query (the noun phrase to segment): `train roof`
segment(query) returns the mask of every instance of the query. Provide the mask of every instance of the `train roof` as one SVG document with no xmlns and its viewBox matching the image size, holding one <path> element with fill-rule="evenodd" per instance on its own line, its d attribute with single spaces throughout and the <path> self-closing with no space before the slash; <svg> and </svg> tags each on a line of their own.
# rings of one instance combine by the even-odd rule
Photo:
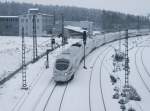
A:
<svg viewBox="0 0 150 111">
<path fill-rule="evenodd" d="M 82 42 L 78 42 L 74 44 L 71 44 L 73 45 L 66 50 L 61 53 L 64 54 L 66 54 L 64 55 L 69 54 L 71 56 L 72 56 L 76 55 L 80 48 L 81 50 L 82 46 Z"/>
<path fill-rule="evenodd" d="M 68 58 L 73 57 L 79 54 L 80 51 L 83 50 L 83 41 L 82 40 L 80 41 L 75 43 L 71 45 L 68 49 L 64 50 L 61 54 L 57 56 L 57 59 L 64 58 Z M 87 46 L 91 41 L 93 39 L 89 38 L 87 40 Z"/>
</svg>

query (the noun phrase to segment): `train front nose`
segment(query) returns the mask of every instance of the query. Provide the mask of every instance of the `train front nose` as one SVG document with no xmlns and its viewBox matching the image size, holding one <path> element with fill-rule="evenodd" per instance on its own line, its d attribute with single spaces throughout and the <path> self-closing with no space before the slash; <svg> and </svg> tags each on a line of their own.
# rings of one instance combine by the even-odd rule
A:
<svg viewBox="0 0 150 111">
<path fill-rule="evenodd" d="M 61 82 L 66 81 L 68 80 L 68 71 L 70 63 L 69 60 L 65 59 L 60 59 L 56 60 L 54 75 L 54 80 L 57 81 L 63 81 Z"/>
</svg>

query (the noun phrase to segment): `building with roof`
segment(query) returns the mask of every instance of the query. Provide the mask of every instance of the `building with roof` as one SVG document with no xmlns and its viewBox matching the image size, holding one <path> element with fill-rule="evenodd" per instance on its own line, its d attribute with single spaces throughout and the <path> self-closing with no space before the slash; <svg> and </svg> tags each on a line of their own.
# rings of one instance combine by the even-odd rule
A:
<svg viewBox="0 0 150 111">
<path fill-rule="evenodd" d="M 89 36 L 93 34 L 93 22 L 87 21 L 64 21 L 64 35 L 68 37 L 66 38 L 71 38 L 69 37 L 76 38 L 81 38 L 82 36 L 83 31 L 87 31 L 87 33 Z M 53 31 L 53 33 L 58 34 L 62 33 L 62 22 L 60 21 L 56 21 L 55 24 L 54 28 L 55 28 Z"/>
<path fill-rule="evenodd" d="M 33 17 L 35 14 L 36 28 L 36 32 L 37 36 L 47 36 L 47 35 L 52 33 L 53 22 L 54 18 L 53 15 L 43 14 L 39 12 L 39 9 L 35 8 L 31 8 L 33 9 L 29 9 L 27 14 L 20 15 L 19 18 L 19 35 L 21 35 L 22 29 L 23 26 L 24 28 L 24 32 L 25 36 L 29 36 L 29 37 L 33 36 Z"/>
<path fill-rule="evenodd" d="M 0 35 L 3 36 L 18 36 L 19 34 L 19 20 L 18 16 L 0 16 Z"/>
<path fill-rule="evenodd" d="M 77 27 L 81 27 L 81 29 L 86 29 L 91 35 L 93 32 L 93 22 L 89 21 L 65 21 L 64 24 L 65 22 L 65 26 L 70 26 Z"/>
<path fill-rule="evenodd" d="M 77 27 L 68 25 L 64 27 L 65 33 L 64 33 L 67 38 L 71 38 L 69 37 L 74 38 L 82 38 L 84 30 L 85 31 L 87 32 L 87 36 L 89 34 L 87 30 L 81 27 Z"/>
</svg>

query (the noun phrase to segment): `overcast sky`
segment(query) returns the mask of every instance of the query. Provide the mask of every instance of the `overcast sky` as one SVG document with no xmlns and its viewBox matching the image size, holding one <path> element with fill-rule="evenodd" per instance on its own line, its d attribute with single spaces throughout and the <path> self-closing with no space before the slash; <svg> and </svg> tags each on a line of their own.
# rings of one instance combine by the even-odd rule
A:
<svg viewBox="0 0 150 111">
<path fill-rule="evenodd" d="M 150 0 L 6 0 L 9 1 L 26 2 L 31 3 L 35 3 L 47 5 L 63 5 L 76 6 L 90 8 L 103 9 L 117 11 L 127 13 L 135 14 L 146 15 L 150 13 Z M 7 1 L 5 0 L 0 0 L 1 1 Z"/>
</svg>

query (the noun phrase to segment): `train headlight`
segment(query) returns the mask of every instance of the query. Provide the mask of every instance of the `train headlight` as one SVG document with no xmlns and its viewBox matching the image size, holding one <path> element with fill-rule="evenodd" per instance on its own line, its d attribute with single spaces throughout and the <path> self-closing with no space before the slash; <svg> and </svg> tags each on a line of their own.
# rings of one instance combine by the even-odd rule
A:
<svg viewBox="0 0 150 111">
<path fill-rule="evenodd" d="M 69 74 L 65 73 L 63 74 L 66 76 Z"/>
</svg>

